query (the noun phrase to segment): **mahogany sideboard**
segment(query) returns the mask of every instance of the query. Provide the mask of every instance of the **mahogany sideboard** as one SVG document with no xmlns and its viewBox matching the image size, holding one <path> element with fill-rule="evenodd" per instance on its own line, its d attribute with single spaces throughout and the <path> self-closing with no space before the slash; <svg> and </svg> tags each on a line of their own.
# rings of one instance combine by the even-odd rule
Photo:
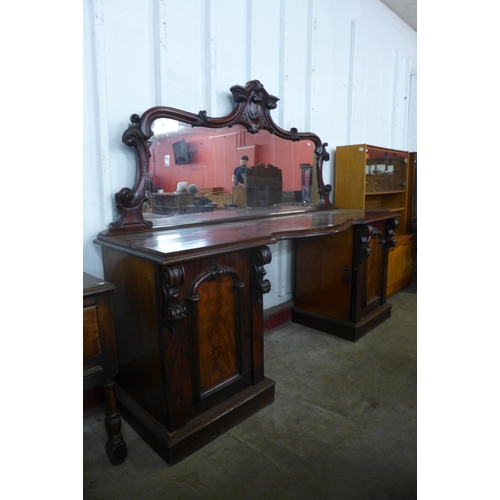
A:
<svg viewBox="0 0 500 500">
<path fill-rule="evenodd" d="M 275 382 L 265 376 L 263 344 L 263 294 L 269 292 L 271 284 L 265 277 L 265 266 L 272 258 L 268 245 L 283 239 L 294 239 L 295 306 L 292 313 L 292 321 L 355 341 L 391 316 L 391 306 L 385 302 L 387 271 L 387 254 L 397 222 L 391 212 L 365 212 L 358 210 L 294 210 L 295 206 L 269 210 L 260 219 L 255 212 L 251 218 L 234 218 L 220 219 L 220 212 L 215 212 L 200 225 L 190 225 L 186 215 L 178 226 L 161 227 L 102 231 L 94 242 L 102 246 L 105 279 L 115 284 L 113 307 L 119 370 L 116 379 L 116 392 L 121 414 L 167 463 L 174 464 L 273 401 Z"/>
<path fill-rule="evenodd" d="M 113 320 L 111 295 L 115 288 L 113 284 L 104 281 L 84 272 L 83 277 L 83 367 L 84 387 L 93 384 L 94 377 L 98 375 L 104 391 L 106 408 L 105 425 L 108 435 L 108 439 L 106 443 L 106 452 L 110 461 L 114 465 L 120 465 L 125 460 L 127 453 L 127 448 L 121 433 L 121 420 L 117 410 L 114 389 L 114 378 L 117 372 L 118 366 L 117 362 Z"/>
</svg>

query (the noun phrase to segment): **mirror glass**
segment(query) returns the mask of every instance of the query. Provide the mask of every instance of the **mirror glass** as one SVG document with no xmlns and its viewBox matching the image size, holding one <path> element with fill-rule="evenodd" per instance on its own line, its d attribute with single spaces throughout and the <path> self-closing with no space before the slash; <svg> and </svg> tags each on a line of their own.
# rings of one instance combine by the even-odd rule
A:
<svg viewBox="0 0 500 500">
<path fill-rule="evenodd" d="M 147 192 L 148 201 L 144 209 L 145 214 L 162 217 L 209 211 L 242 209 L 260 207 L 271 207 L 281 203 L 289 205 L 293 204 L 310 205 L 313 189 L 313 168 L 315 164 L 315 143 L 310 140 L 293 141 L 282 139 L 265 130 L 252 134 L 241 125 L 219 128 L 196 127 L 167 118 L 158 118 L 152 124 L 153 136 L 149 139 L 150 145 L 149 174 Z M 242 157 L 248 158 L 242 184 L 235 185 L 233 177 L 236 167 L 240 166 Z"/>
</svg>

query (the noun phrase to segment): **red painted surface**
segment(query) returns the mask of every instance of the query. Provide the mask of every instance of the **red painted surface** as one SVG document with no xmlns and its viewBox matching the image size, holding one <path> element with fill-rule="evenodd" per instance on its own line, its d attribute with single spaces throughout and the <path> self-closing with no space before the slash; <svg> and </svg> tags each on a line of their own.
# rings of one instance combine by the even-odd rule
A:
<svg viewBox="0 0 500 500">
<path fill-rule="evenodd" d="M 199 133 L 193 132 L 184 137 L 192 153 L 192 158 L 189 164 L 176 166 L 173 151 L 172 144 L 181 138 L 172 134 L 158 143 L 152 142 L 150 147 L 152 168 L 155 188 L 161 188 L 166 192 L 175 192 L 178 182 L 184 181 L 196 184 L 199 189 L 222 186 L 224 191 L 231 192 L 233 171 L 238 165 L 242 155 L 247 155 L 249 159 L 248 165 L 271 164 L 281 169 L 283 176 L 283 191 L 301 191 L 301 175 L 300 164 L 313 164 L 314 144 L 310 141 L 293 142 L 281 139 L 265 131 L 251 135 L 241 128 L 234 127 L 220 130 L 200 129 Z M 165 166 L 165 155 L 170 155 L 170 166 Z"/>
</svg>

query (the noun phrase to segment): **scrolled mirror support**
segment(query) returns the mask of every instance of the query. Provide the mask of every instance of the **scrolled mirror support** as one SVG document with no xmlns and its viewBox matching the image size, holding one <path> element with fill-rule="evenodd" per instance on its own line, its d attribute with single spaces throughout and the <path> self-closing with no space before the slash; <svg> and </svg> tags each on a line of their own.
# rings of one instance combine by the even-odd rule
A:
<svg viewBox="0 0 500 500">
<path fill-rule="evenodd" d="M 136 182 L 132 188 L 122 188 L 119 192 L 115 194 L 115 199 L 118 212 L 118 218 L 115 222 L 110 224 L 110 229 L 116 229 L 134 227 L 152 227 L 152 222 L 146 221 L 143 215 L 142 207 L 146 199 L 147 180 L 149 169 L 149 161 L 150 155 L 148 137 L 143 134 L 140 129 L 140 124 L 141 120 L 138 114 L 131 115 L 131 124 L 123 135 L 122 140 L 127 146 L 135 148 L 137 156 L 137 171 Z"/>
</svg>

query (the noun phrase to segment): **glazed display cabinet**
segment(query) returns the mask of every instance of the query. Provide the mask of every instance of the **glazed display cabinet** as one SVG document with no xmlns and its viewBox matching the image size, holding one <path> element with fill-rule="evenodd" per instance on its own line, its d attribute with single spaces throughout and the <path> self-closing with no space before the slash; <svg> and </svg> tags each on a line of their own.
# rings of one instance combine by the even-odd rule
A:
<svg viewBox="0 0 500 500">
<path fill-rule="evenodd" d="M 410 156 L 409 152 L 361 144 L 345 146 L 337 146 L 336 151 L 335 182 L 335 207 L 340 208 L 362 209 L 366 211 L 377 210 L 386 210 L 398 215 L 398 226 L 395 231 L 396 246 L 389 251 L 388 271 L 386 297 L 390 296 L 409 285 L 412 281 L 415 268 L 415 252 L 416 238 L 413 226 L 416 225 L 412 208 L 414 187 L 412 181 L 413 165 L 410 165 Z"/>
</svg>

